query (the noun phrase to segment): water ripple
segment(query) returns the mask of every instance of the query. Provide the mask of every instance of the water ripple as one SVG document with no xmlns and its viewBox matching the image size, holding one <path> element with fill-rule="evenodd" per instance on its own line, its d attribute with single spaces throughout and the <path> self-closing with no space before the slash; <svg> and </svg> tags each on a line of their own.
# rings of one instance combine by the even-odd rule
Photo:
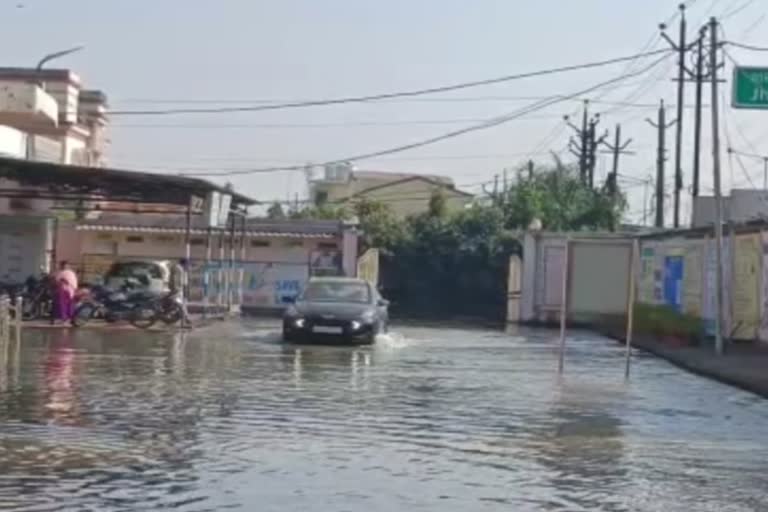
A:
<svg viewBox="0 0 768 512">
<path fill-rule="evenodd" d="M 623 350 L 612 342 L 579 332 L 569 340 L 566 377 L 555 378 L 555 334 L 550 331 L 523 331 L 514 336 L 486 330 L 407 327 L 380 338 L 372 348 L 282 345 L 274 323 L 249 322 L 183 337 L 124 333 L 106 335 L 95 332 L 29 334 L 22 345 L 0 348 L 0 509 L 25 511 L 70 510 L 276 510 L 408 510 L 719 511 L 768 510 L 768 452 L 764 436 L 768 405 L 754 397 L 679 371 L 651 357 L 639 357 L 632 382 L 622 380 Z"/>
</svg>

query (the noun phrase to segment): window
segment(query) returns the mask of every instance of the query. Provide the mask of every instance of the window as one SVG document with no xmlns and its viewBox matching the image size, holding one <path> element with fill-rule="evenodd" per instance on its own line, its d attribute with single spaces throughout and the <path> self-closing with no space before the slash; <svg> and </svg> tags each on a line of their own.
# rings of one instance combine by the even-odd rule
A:
<svg viewBox="0 0 768 512">
<path fill-rule="evenodd" d="M 367 304 L 371 302 L 371 292 L 370 288 L 367 284 L 362 282 L 324 281 L 310 281 L 302 296 L 302 300 L 310 302 L 342 302 Z"/>
<path fill-rule="evenodd" d="M 98 233 L 96 236 L 97 240 L 101 240 L 106 241 L 112 240 L 112 235 L 109 233 Z"/>
<path fill-rule="evenodd" d="M 331 250 L 336 250 L 339 248 L 338 247 L 337 243 L 333 242 L 322 242 L 317 244 L 318 249 Z"/>
<path fill-rule="evenodd" d="M 263 240 L 251 240 L 250 245 L 254 248 L 270 247 L 271 243 L 269 241 Z"/>
<path fill-rule="evenodd" d="M 328 192 L 326 191 L 318 191 L 315 196 L 315 202 L 317 206 L 327 203 L 328 199 Z"/>
<path fill-rule="evenodd" d="M 205 239 L 201 238 L 191 238 L 190 241 L 190 245 L 193 246 L 204 246 L 206 242 L 205 243 Z"/>
<path fill-rule="evenodd" d="M 125 240 L 129 243 L 143 243 L 145 239 L 141 236 L 127 236 Z"/>
</svg>

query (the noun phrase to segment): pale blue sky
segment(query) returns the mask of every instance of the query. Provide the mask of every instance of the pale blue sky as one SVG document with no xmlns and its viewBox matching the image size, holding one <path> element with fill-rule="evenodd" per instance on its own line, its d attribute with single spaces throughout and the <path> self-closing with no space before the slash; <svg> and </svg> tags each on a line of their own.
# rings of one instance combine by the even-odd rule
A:
<svg viewBox="0 0 768 512">
<path fill-rule="evenodd" d="M 86 86 L 106 91 L 115 110 L 190 106 L 166 100 L 217 100 L 250 102 L 322 98 L 428 87 L 637 53 L 654 33 L 658 23 L 675 13 L 676 0 L 320 0 L 13 0 L 0 3 L 4 27 L 0 34 L 6 65 L 32 66 L 45 53 L 77 44 L 86 45 L 86 50 L 56 63 L 79 72 Z M 620 74 L 621 66 L 515 82 L 415 100 L 273 112 L 113 119 L 111 156 L 115 166 L 168 171 L 258 167 L 327 160 L 411 142 L 462 127 L 526 105 L 513 97 L 570 93 Z M 447 174 L 460 185 L 480 183 L 505 167 L 513 167 L 560 124 L 559 117 L 579 107 L 570 101 L 506 125 L 395 156 L 360 162 L 358 168 Z M 747 5 L 724 24 L 728 38 L 768 46 L 765 0 L 696 0 L 688 15 L 694 25 L 710 14 L 721 15 Z M 604 128 L 623 122 L 625 134 L 634 138 L 637 155 L 624 160 L 623 173 L 646 178 L 654 164 L 654 134 L 643 118 L 655 115 L 654 109 L 630 108 L 604 114 Z M 644 88 L 636 78 L 602 98 L 656 103 L 662 97 L 674 104 L 672 59 L 649 74 Z M 243 191 L 259 199 L 284 198 L 305 192 L 303 177 L 293 172 L 236 178 L 234 182 Z M 759 150 L 768 152 L 766 112 L 730 114 L 734 146 L 745 147 L 735 128 L 736 124 Z M 744 63 L 768 63 L 768 57 L 733 49 L 731 53 Z M 642 187 L 631 189 L 633 218 L 642 210 Z M 561 150 L 566 143 L 565 130 L 544 149 Z M 745 161 L 757 184 L 762 182 L 761 166 Z M 726 188 L 731 181 L 728 159 L 724 157 Z M 737 166 L 734 177 L 737 184 L 747 181 Z M 594 106 L 605 113 L 610 106 Z"/>
</svg>

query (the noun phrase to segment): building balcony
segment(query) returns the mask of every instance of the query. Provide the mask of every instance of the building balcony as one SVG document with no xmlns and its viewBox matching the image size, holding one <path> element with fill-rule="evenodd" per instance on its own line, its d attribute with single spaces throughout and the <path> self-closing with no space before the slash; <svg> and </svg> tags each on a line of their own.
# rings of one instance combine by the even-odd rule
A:
<svg viewBox="0 0 768 512">
<path fill-rule="evenodd" d="M 0 124 L 5 124 L 22 128 L 33 128 L 37 126 L 55 127 L 58 123 L 59 115 L 59 110 L 57 101 L 36 84 L 29 82 L 22 82 L 0 81 Z"/>
</svg>

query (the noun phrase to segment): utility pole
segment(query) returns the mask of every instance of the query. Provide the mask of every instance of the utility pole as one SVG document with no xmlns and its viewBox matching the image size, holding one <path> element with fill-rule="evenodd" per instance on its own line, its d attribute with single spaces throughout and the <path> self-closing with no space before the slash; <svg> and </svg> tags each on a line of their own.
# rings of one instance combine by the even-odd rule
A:
<svg viewBox="0 0 768 512">
<path fill-rule="evenodd" d="M 696 83 L 695 104 L 695 112 L 694 143 L 693 154 L 694 158 L 693 165 L 693 172 L 692 195 L 694 203 L 699 194 L 700 180 L 701 148 L 703 97 L 704 71 L 704 49 L 705 29 L 702 29 L 697 42 L 697 50 L 695 79 Z"/>
<path fill-rule="evenodd" d="M 577 137 L 569 139 L 569 151 L 578 158 L 579 166 L 579 173 L 582 183 L 587 184 L 592 188 L 594 179 L 594 170 L 596 162 L 595 156 L 595 152 L 600 141 L 596 139 L 596 128 L 600 118 L 599 113 L 590 119 L 588 109 L 589 101 L 585 99 L 581 129 L 572 123 L 569 116 L 563 116 L 566 122 L 574 131 Z"/>
<path fill-rule="evenodd" d="M 648 176 L 650 177 L 644 182 L 643 187 L 643 226 L 647 226 L 648 214 L 648 197 L 649 187 L 652 182 L 652 176 Z"/>
<path fill-rule="evenodd" d="M 588 183 L 590 188 L 594 188 L 594 179 L 597 160 L 597 147 L 604 142 L 608 134 L 606 133 L 598 139 L 596 133 L 597 124 L 600 122 L 600 115 L 596 114 L 589 124 L 588 145 L 587 167 L 588 175 Z"/>
<path fill-rule="evenodd" d="M 588 144 L 588 100 L 584 100 L 584 107 L 581 132 L 579 133 L 580 139 L 580 177 L 583 183 L 586 181 Z"/>
<path fill-rule="evenodd" d="M 628 146 L 632 143 L 632 138 L 622 142 L 621 137 L 621 125 L 617 123 L 615 130 L 615 136 L 613 145 L 601 139 L 601 144 L 608 148 L 613 156 L 612 172 L 608 177 L 606 181 L 606 187 L 611 196 L 612 203 L 615 207 L 617 201 L 618 187 L 618 180 L 619 162 L 621 154 L 633 154 L 627 151 Z M 615 230 L 615 226 L 612 228 Z"/>
<path fill-rule="evenodd" d="M 666 108 L 662 99 L 660 105 L 658 112 L 658 117 L 656 122 L 649 119 L 646 121 L 658 130 L 657 155 L 656 195 L 655 227 L 660 228 L 664 227 L 665 172 L 666 150 L 666 130 L 674 125 L 675 121 L 666 122 Z"/>
<path fill-rule="evenodd" d="M 614 142 L 612 145 L 602 140 L 602 144 L 609 149 L 613 156 L 612 175 L 612 183 L 617 183 L 620 155 L 623 154 L 634 154 L 626 150 L 632 142 L 632 139 L 628 139 L 622 143 L 621 138 L 621 124 L 616 124 Z M 614 198 L 617 190 L 613 190 Z"/>
<path fill-rule="evenodd" d="M 660 25 L 662 36 L 678 54 L 677 121 L 676 129 L 675 166 L 674 205 L 674 228 L 680 227 L 680 195 L 683 187 L 682 168 L 683 111 L 685 98 L 684 92 L 687 72 L 685 59 L 689 49 L 686 44 L 687 28 L 687 23 L 685 13 L 685 4 L 679 4 L 680 13 L 679 42 L 675 43 L 665 32 L 666 26 L 665 24 Z"/>
<path fill-rule="evenodd" d="M 768 157 L 764 157 L 763 159 L 764 165 L 764 190 L 768 190 Z"/>
<path fill-rule="evenodd" d="M 721 183 L 719 121 L 718 72 L 718 20 L 713 16 L 709 21 L 710 43 L 710 54 L 712 127 L 712 146 L 715 204 L 715 225 L 716 263 L 715 304 L 716 311 L 715 320 L 715 342 L 717 354 L 724 354 L 723 326 L 724 322 L 723 307 L 723 278 L 722 255 L 723 221 Z"/>
</svg>

